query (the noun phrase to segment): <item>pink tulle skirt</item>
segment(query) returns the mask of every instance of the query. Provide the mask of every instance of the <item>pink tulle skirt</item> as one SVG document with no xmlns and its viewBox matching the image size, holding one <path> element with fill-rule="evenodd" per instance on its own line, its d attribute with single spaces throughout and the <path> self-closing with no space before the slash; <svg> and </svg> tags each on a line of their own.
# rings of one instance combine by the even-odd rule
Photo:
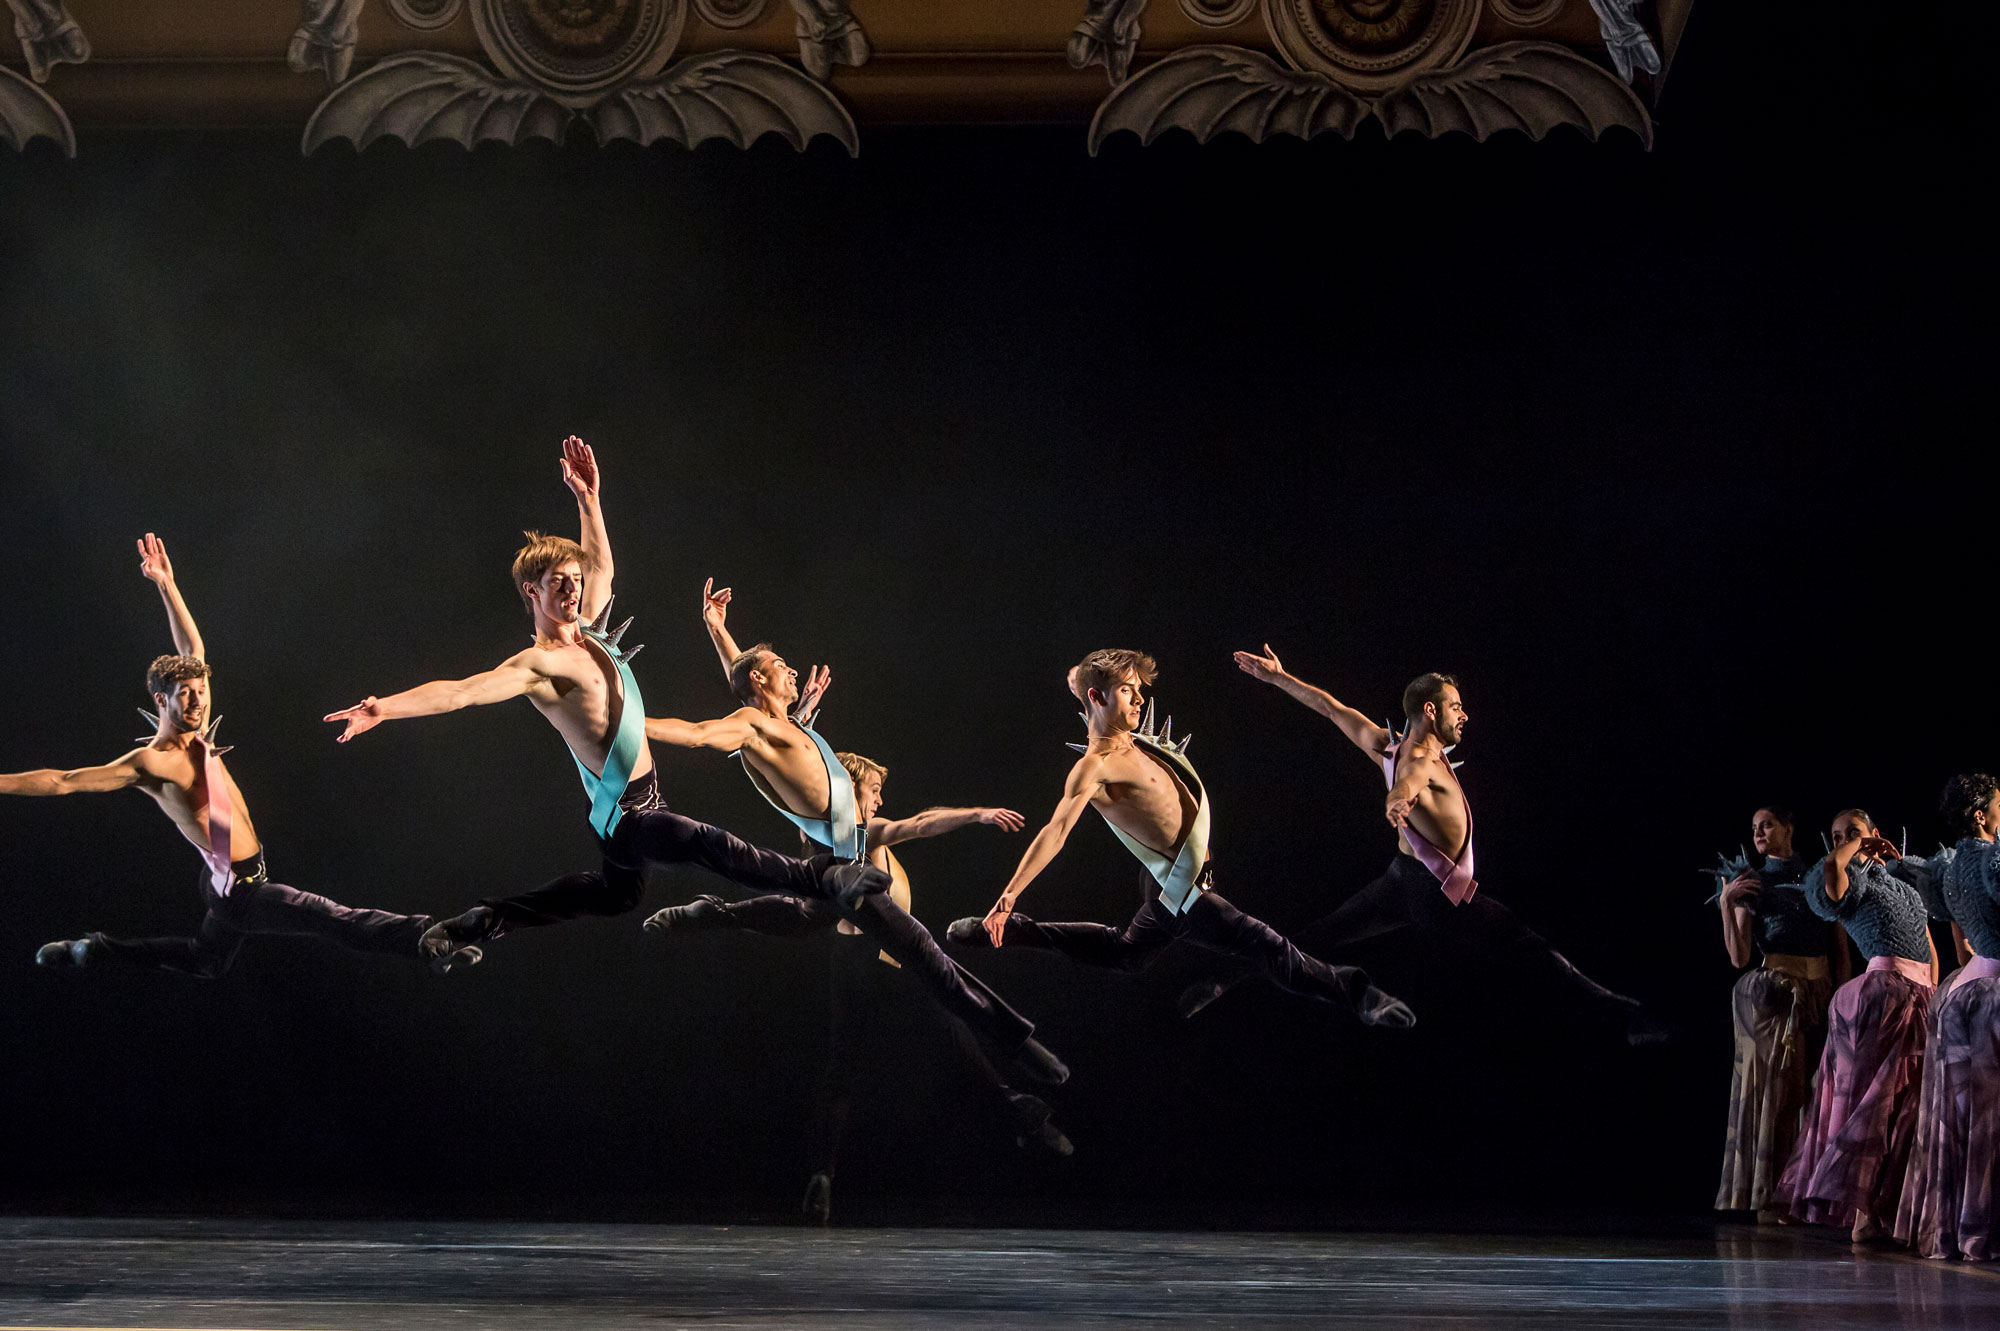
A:
<svg viewBox="0 0 2000 1331">
<path fill-rule="evenodd" d="M 1996 1238 L 1996 1193 L 2000 1191 L 2000 961 L 1975 957 L 1937 1005 L 1925 1060 L 1922 1102 L 1909 1168 L 1893 1228 L 1897 1238 L 1912 1243 L 1923 1257 L 1945 1258 L 1957 1253 L 1969 1260 L 1988 1260 L 1994 1255 Z"/>
<path fill-rule="evenodd" d="M 1809 1117 L 1771 1200 L 1800 1219 L 1812 1223 L 1851 1225 L 1859 1213 L 1887 1222 L 1895 1214 L 1916 1129 L 1932 987 L 1876 960 L 1869 969 L 1837 990 L 1830 1006 L 1826 1042 L 1815 1084 Z"/>
</svg>

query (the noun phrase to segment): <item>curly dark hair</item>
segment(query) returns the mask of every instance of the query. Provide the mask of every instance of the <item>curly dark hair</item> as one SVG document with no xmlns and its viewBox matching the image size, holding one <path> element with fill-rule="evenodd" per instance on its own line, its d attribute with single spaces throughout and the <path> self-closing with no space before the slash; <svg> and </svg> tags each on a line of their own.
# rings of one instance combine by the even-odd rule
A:
<svg viewBox="0 0 2000 1331">
<path fill-rule="evenodd" d="M 1976 834 L 1975 815 L 1987 808 L 2000 788 L 1994 777 L 1984 772 L 1956 775 L 1947 782 L 1940 797 L 1939 812 L 1953 837 L 1962 839 Z"/>
</svg>

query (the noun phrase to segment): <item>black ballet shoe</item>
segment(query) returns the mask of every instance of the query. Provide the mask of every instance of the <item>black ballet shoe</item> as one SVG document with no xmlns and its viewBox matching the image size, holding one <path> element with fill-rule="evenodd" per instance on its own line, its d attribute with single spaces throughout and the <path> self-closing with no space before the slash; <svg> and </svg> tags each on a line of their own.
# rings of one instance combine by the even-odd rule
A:
<svg viewBox="0 0 2000 1331">
<path fill-rule="evenodd" d="M 696 928 L 720 922 L 726 903 L 717 896 L 704 894 L 685 904 L 661 909 L 645 920 L 642 927 L 646 932 L 660 934 L 679 929 Z"/>
<path fill-rule="evenodd" d="M 983 917 L 965 917 L 952 922 L 945 931 L 946 941 L 956 946 L 973 948 L 994 946 L 992 940 L 985 928 Z"/>
<path fill-rule="evenodd" d="M 831 889 L 832 898 L 844 909 L 851 911 L 857 908 L 865 897 L 888 893 L 891 881 L 890 876 L 884 871 L 864 862 L 849 862 L 831 866 L 824 873 L 824 884 Z"/>
<path fill-rule="evenodd" d="M 87 936 L 79 939 L 50 942 L 38 949 L 35 959 L 37 965 L 55 968 L 79 968 L 90 964 L 102 950 L 101 944 L 94 938 Z"/>
<path fill-rule="evenodd" d="M 1190 1020 L 1228 992 L 1232 986 L 1214 981 L 1203 981 L 1191 984 L 1182 990 L 1177 1000 L 1177 1010 L 1182 1019 Z"/>
<path fill-rule="evenodd" d="M 1048 1085 L 1060 1085 L 1067 1081 L 1070 1074 L 1066 1065 L 1036 1039 L 1030 1037 L 1022 1043 L 1015 1055 L 1016 1064 L 1029 1076 Z"/>
<path fill-rule="evenodd" d="M 1355 1007 L 1356 1015 L 1363 1025 L 1395 1029 L 1409 1029 L 1417 1023 L 1416 1015 L 1408 1003 L 1370 984 Z"/>
<path fill-rule="evenodd" d="M 1039 1151 L 1058 1158 L 1070 1158 L 1074 1153 L 1074 1145 L 1054 1122 L 1051 1108 L 1039 1098 L 1021 1093 L 1011 1096 L 1017 1149 Z"/>
<path fill-rule="evenodd" d="M 490 907 L 476 906 L 460 915 L 436 922 L 421 935 L 418 945 L 419 953 L 442 974 L 458 964 L 473 964 L 480 958 L 462 959 L 454 956 L 492 937 L 498 926 L 497 914 Z"/>
<path fill-rule="evenodd" d="M 825 1173 L 816 1173 L 810 1178 L 802 1204 L 802 1212 L 806 1223 L 824 1226 L 829 1223 L 832 1179 Z"/>
</svg>

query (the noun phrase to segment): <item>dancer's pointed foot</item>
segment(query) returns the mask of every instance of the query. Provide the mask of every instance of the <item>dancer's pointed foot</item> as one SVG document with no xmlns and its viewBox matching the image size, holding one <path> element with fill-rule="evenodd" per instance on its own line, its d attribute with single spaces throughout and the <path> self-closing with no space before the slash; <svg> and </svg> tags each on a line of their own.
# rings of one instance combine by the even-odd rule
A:
<svg viewBox="0 0 2000 1331">
<path fill-rule="evenodd" d="M 102 944 L 94 937 L 86 936 L 78 939 L 51 942 L 38 949 L 35 959 L 37 965 L 55 968 L 79 968 L 90 964 L 102 951 Z"/>
<path fill-rule="evenodd" d="M 1356 1005 L 1356 1015 L 1364 1025 L 1396 1029 L 1407 1029 L 1416 1025 L 1416 1015 L 1409 1004 L 1371 984 L 1367 988 Z"/>
<path fill-rule="evenodd" d="M 1073 1144 L 1054 1122 L 1052 1109 L 1038 1097 L 1017 1093 L 1011 1096 L 1017 1147 L 1025 1151 L 1031 1150 L 1042 1151 L 1059 1158 L 1068 1158 L 1074 1154 Z"/>
<path fill-rule="evenodd" d="M 476 946 L 466 946 L 430 958 L 430 965 L 437 974 L 447 974 L 455 969 L 466 968 L 479 964 L 483 959 L 483 948 Z"/>
<path fill-rule="evenodd" d="M 1023 1042 L 1014 1057 L 1017 1063 L 1030 1077 L 1050 1085 L 1060 1085 L 1067 1081 L 1070 1074 L 1066 1065 L 1036 1039 L 1030 1037 Z"/>
<path fill-rule="evenodd" d="M 831 889 L 833 897 L 843 909 L 853 910 L 867 897 L 888 892 L 891 880 L 888 873 L 865 862 L 851 862 L 836 865 L 827 869 L 824 876 L 825 885 Z"/>
<path fill-rule="evenodd" d="M 475 964 L 481 957 L 464 958 L 461 954 L 492 937 L 498 926 L 497 914 L 488 906 L 475 906 L 460 915 L 436 922 L 421 935 L 418 946 L 420 954 L 442 973 L 457 965 Z"/>
<path fill-rule="evenodd" d="M 956 946 L 974 948 L 993 946 L 991 937 L 985 929 L 983 917 L 965 917 L 952 922 L 946 929 L 946 941 Z"/>
<path fill-rule="evenodd" d="M 802 1212 L 806 1223 L 824 1226 L 829 1223 L 832 1179 L 825 1173 L 816 1173 L 810 1178 L 802 1204 Z"/>
<path fill-rule="evenodd" d="M 1232 986 L 1218 981 L 1201 981 L 1188 985 L 1181 993 L 1177 1001 L 1177 1010 L 1184 1020 L 1192 1019 L 1229 991 Z"/>
<path fill-rule="evenodd" d="M 713 895 L 704 894 L 685 904 L 661 909 L 644 921 L 643 929 L 650 933 L 662 934 L 679 929 L 696 928 L 719 922 L 726 906 L 722 899 Z"/>
</svg>

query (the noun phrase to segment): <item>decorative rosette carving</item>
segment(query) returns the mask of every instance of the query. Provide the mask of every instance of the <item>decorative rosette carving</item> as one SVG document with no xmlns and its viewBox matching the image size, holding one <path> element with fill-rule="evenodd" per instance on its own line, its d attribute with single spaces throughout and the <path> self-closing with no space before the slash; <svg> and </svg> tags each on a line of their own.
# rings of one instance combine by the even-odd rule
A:
<svg viewBox="0 0 2000 1331">
<path fill-rule="evenodd" d="M 657 74 L 674 53 L 687 17 L 687 0 L 471 0 L 471 16 L 482 47 L 504 75 L 545 88 L 555 97 L 576 106 L 591 101 L 620 83 Z"/>
<path fill-rule="evenodd" d="M 1336 76 L 1344 84 L 1359 91 L 1378 92 L 1399 85 L 1416 73 L 1452 65 L 1464 54 L 1472 38 L 1480 10 L 1480 0 L 1263 0 L 1265 20 L 1280 49 L 1296 68 Z"/>
</svg>

